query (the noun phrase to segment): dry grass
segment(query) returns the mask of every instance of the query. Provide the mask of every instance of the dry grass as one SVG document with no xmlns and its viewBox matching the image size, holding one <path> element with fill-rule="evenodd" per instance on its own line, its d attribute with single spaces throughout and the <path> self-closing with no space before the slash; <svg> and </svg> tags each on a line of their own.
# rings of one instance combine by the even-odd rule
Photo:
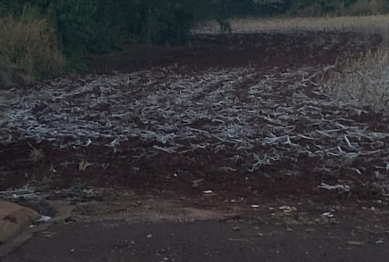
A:
<svg viewBox="0 0 389 262">
<path fill-rule="evenodd" d="M 37 149 L 34 147 L 29 143 L 29 145 L 31 149 L 29 155 L 29 160 L 34 163 L 40 162 L 41 161 L 45 159 L 45 155 L 42 149 Z"/>
<path fill-rule="evenodd" d="M 383 0 L 358 0 L 348 8 L 348 14 L 353 15 L 376 15 L 380 14 L 387 13 L 388 9 L 388 5 L 387 1 Z"/>
<path fill-rule="evenodd" d="M 367 106 L 377 110 L 382 110 L 386 111 L 389 107 L 389 90 L 388 86 L 389 80 L 389 55 L 387 51 L 383 49 L 374 53 L 370 52 L 358 59 L 343 61 L 342 60 L 341 65 L 334 65 L 334 68 L 338 67 L 342 70 L 334 70 L 330 69 L 326 77 L 319 80 L 324 92 L 331 96 L 333 100 L 337 102 L 340 106 L 349 105 L 356 107 L 363 107 Z"/>
<path fill-rule="evenodd" d="M 310 31 L 347 31 L 371 33 L 379 33 L 385 35 L 389 34 L 389 15 L 377 15 L 373 16 L 359 16 L 323 17 L 291 18 L 242 18 L 230 20 L 231 28 L 234 33 L 279 32 Z M 194 31 L 196 33 L 214 34 L 220 32 L 220 27 L 218 23 L 214 21 L 209 22 L 203 22 L 198 24 Z"/>
<path fill-rule="evenodd" d="M 26 21 L 9 16 L 0 18 L 0 86 L 7 87 L 20 83 L 30 83 L 42 77 L 52 76 L 61 72 L 65 62 L 65 58 L 57 47 L 57 43 L 54 31 L 49 25 L 47 19 L 41 19 Z"/>
</svg>

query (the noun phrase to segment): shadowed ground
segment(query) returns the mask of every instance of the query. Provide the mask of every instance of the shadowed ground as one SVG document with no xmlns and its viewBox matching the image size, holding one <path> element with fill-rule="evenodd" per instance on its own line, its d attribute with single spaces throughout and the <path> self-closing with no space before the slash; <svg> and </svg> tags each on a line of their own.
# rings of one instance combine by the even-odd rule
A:
<svg viewBox="0 0 389 262">
<path fill-rule="evenodd" d="M 96 223 L 68 225 L 58 225 L 37 235 L 34 240 L 23 246 L 15 253 L 8 256 L 3 262 L 70 262 L 109 261 L 113 262 L 126 261 L 138 262 L 153 261 L 184 261 L 235 262 L 239 261 L 296 262 L 312 261 L 321 262 L 366 262 L 371 261 L 382 262 L 387 261 L 389 254 L 389 237 L 384 234 L 376 235 L 359 233 L 346 228 L 318 227 L 296 227 L 293 231 L 280 227 L 270 227 L 252 224 L 205 222 L 174 224 L 176 223 L 156 224 L 136 224 L 132 225 L 108 221 L 103 223 Z"/>
</svg>

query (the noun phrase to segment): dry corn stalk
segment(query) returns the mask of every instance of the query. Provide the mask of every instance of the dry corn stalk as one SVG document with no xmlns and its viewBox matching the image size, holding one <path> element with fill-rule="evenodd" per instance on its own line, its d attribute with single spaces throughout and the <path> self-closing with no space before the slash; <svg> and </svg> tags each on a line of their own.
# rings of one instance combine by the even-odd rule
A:
<svg viewBox="0 0 389 262">
<path fill-rule="evenodd" d="M 384 49 L 380 49 L 375 52 L 369 51 L 365 54 L 361 54 L 360 57 L 353 59 L 347 59 L 343 61 L 337 61 L 337 63 L 326 71 L 324 71 L 318 81 L 334 99 L 341 103 L 351 104 L 358 107 L 369 106 L 373 108 L 380 109 L 386 108 L 388 104 L 389 94 L 389 90 L 388 86 L 389 80 L 389 60 L 388 51 Z"/>
</svg>

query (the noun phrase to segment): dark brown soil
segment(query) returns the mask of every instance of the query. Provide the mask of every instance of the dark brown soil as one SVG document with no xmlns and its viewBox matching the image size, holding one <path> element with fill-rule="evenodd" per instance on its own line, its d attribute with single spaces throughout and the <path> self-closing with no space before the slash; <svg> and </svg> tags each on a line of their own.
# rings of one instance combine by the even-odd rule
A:
<svg viewBox="0 0 389 262">
<path fill-rule="evenodd" d="M 168 153 L 160 152 L 152 156 L 144 155 L 140 157 L 139 147 L 146 149 L 156 144 L 134 139 L 120 144 L 120 150 L 114 154 L 111 148 L 95 145 L 85 148 L 72 148 L 60 149 L 47 140 L 39 144 L 32 140 L 24 140 L 0 146 L 0 190 L 23 185 L 28 182 L 35 181 L 53 188 L 64 188 L 79 184 L 101 187 L 112 187 L 133 189 L 140 193 L 162 194 L 166 192 L 174 192 L 179 195 L 193 197 L 201 195 L 208 189 L 223 197 L 268 199 L 288 197 L 306 198 L 311 197 L 319 201 L 328 201 L 330 197 L 340 198 L 369 199 L 376 198 L 376 192 L 364 188 L 365 183 L 371 181 L 370 177 L 362 178 L 353 173 L 345 173 L 341 170 L 337 170 L 336 174 L 315 172 L 314 168 L 318 165 L 318 160 L 301 154 L 297 163 L 282 161 L 276 165 L 261 168 L 253 173 L 242 170 L 238 172 L 221 171 L 214 166 L 223 166 L 223 154 L 231 154 L 227 151 L 217 152 L 206 148 L 195 153 Z M 337 57 L 357 56 L 369 49 L 375 50 L 382 41 L 382 37 L 378 35 L 365 36 L 354 33 L 342 33 L 309 32 L 311 33 L 203 36 L 196 36 L 190 46 L 177 48 L 141 46 L 137 47 L 128 47 L 125 51 L 101 56 L 94 56 L 87 59 L 90 72 L 101 74 L 114 71 L 129 72 L 155 67 L 174 66 L 176 71 L 181 73 L 201 71 L 214 68 L 246 67 L 256 70 L 270 70 L 278 66 L 280 74 L 288 69 L 306 66 L 319 66 L 333 64 Z M 350 194 L 332 194 L 316 187 L 323 181 L 337 183 L 340 173 L 343 179 L 355 181 L 357 185 Z M 109 168 L 88 167 L 85 171 L 79 170 L 80 158 L 96 163 L 109 163 Z M 30 155 L 33 148 L 44 151 L 45 158 L 33 162 Z M 384 126 L 373 123 L 372 115 L 367 117 L 362 115 L 359 121 L 371 123 L 373 128 L 378 126 L 382 132 Z M 297 168 L 301 173 L 297 176 L 284 176 L 283 171 Z M 197 129 L 207 124 L 206 120 L 200 120 L 196 123 Z M 363 46 L 354 44 L 368 38 L 367 44 Z M 243 99 L 245 90 L 238 95 Z M 356 168 L 363 163 L 355 163 Z M 38 105 L 36 114 L 41 110 Z M 235 165 L 239 170 L 239 161 Z M 339 41 L 330 42 L 331 38 Z M 368 167 L 374 164 L 366 163 Z M 287 89 L 284 94 L 288 95 Z"/>
<path fill-rule="evenodd" d="M 124 47 L 126 51 L 100 56 L 92 56 L 86 59 L 90 72 L 103 73 L 108 73 L 114 70 L 121 72 L 132 72 L 137 70 L 176 65 L 181 71 L 183 66 L 189 70 L 206 70 L 210 68 L 249 67 L 260 69 L 271 69 L 278 67 L 284 70 L 307 65 L 326 65 L 333 64 L 338 56 L 343 57 L 358 56 L 369 49 L 374 51 L 382 41 L 382 36 L 377 34 L 364 36 L 356 33 L 314 32 L 281 34 L 277 33 L 269 34 L 265 33 L 253 34 L 215 35 L 201 35 L 195 36 L 191 43 L 185 47 L 172 47 L 136 46 Z M 355 44 L 364 39 L 368 39 L 369 44 L 365 46 Z M 331 43 L 331 39 L 337 39 L 336 43 Z"/>
<path fill-rule="evenodd" d="M 141 262 L 146 261 L 181 261 L 206 262 L 266 261 L 283 262 L 287 261 L 312 262 L 364 262 L 373 261 L 382 262 L 387 261 L 388 254 L 388 236 L 383 233 L 379 234 L 372 234 L 362 233 L 346 225 L 342 227 L 330 226 L 315 226 L 309 227 L 293 226 L 289 228 L 264 225 L 259 222 L 251 224 L 244 224 L 236 221 L 227 224 L 214 221 L 193 223 L 133 224 L 106 221 L 102 223 L 80 223 L 68 225 L 57 225 L 44 232 L 39 233 L 34 239 L 3 259 L 4 262 L 26 262 L 31 261 L 54 262 L 76 261 L 80 262 L 99 261 L 110 261 L 114 262 L 127 261 Z"/>
</svg>

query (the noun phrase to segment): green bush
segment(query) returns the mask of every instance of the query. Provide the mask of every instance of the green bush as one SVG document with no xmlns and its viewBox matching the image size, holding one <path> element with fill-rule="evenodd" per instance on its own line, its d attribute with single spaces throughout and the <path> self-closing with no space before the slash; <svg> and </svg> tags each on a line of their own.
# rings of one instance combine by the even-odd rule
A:
<svg viewBox="0 0 389 262">
<path fill-rule="evenodd" d="M 0 14 L 5 15 L 11 13 L 18 16 L 25 12 L 25 6 L 30 6 L 31 16 L 49 17 L 51 25 L 55 28 L 62 51 L 69 57 L 81 57 L 85 52 L 102 53 L 119 48 L 121 43 L 143 43 L 181 45 L 190 40 L 190 30 L 196 21 L 215 19 L 224 25 L 227 19 L 232 17 L 253 16 L 273 16 L 286 13 L 293 15 L 303 14 L 308 15 L 318 15 L 346 8 L 354 4 L 356 0 L 221 0 L 76 0 L 0 0 Z M 370 0 L 358 0 L 366 2 Z"/>
<path fill-rule="evenodd" d="M 30 5 L 37 9 L 40 14 L 49 17 L 51 22 L 56 29 L 63 51 L 69 56 L 86 52 L 100 53 L 108 51 L 124 41 L 129 41 L 135 43 L 147 43 L 179 45 L 185 43 L 190 38 L 190 31 L 196 20 L 201 19 L 216 17 L 216 10 L 220 10 L 220 0 L 144 0 L 35 0 L 31 1 L 25 0 L 0 0 L 0 5 L 13 14 L 20 15 L 25 5 Z"/>
<path fill-rule="evenodd" d="M 62 47 L 66 55 L 69 55 L 75 53 L 83 53 L 88 51 L 89 47 L 96 45 L 96 28 L 97 24 L 94 17 L 98 0 L 53 0 L 48 6 L 44 5 L 51 20 L 54 24 L 60 37 Z"/>
</svg>

